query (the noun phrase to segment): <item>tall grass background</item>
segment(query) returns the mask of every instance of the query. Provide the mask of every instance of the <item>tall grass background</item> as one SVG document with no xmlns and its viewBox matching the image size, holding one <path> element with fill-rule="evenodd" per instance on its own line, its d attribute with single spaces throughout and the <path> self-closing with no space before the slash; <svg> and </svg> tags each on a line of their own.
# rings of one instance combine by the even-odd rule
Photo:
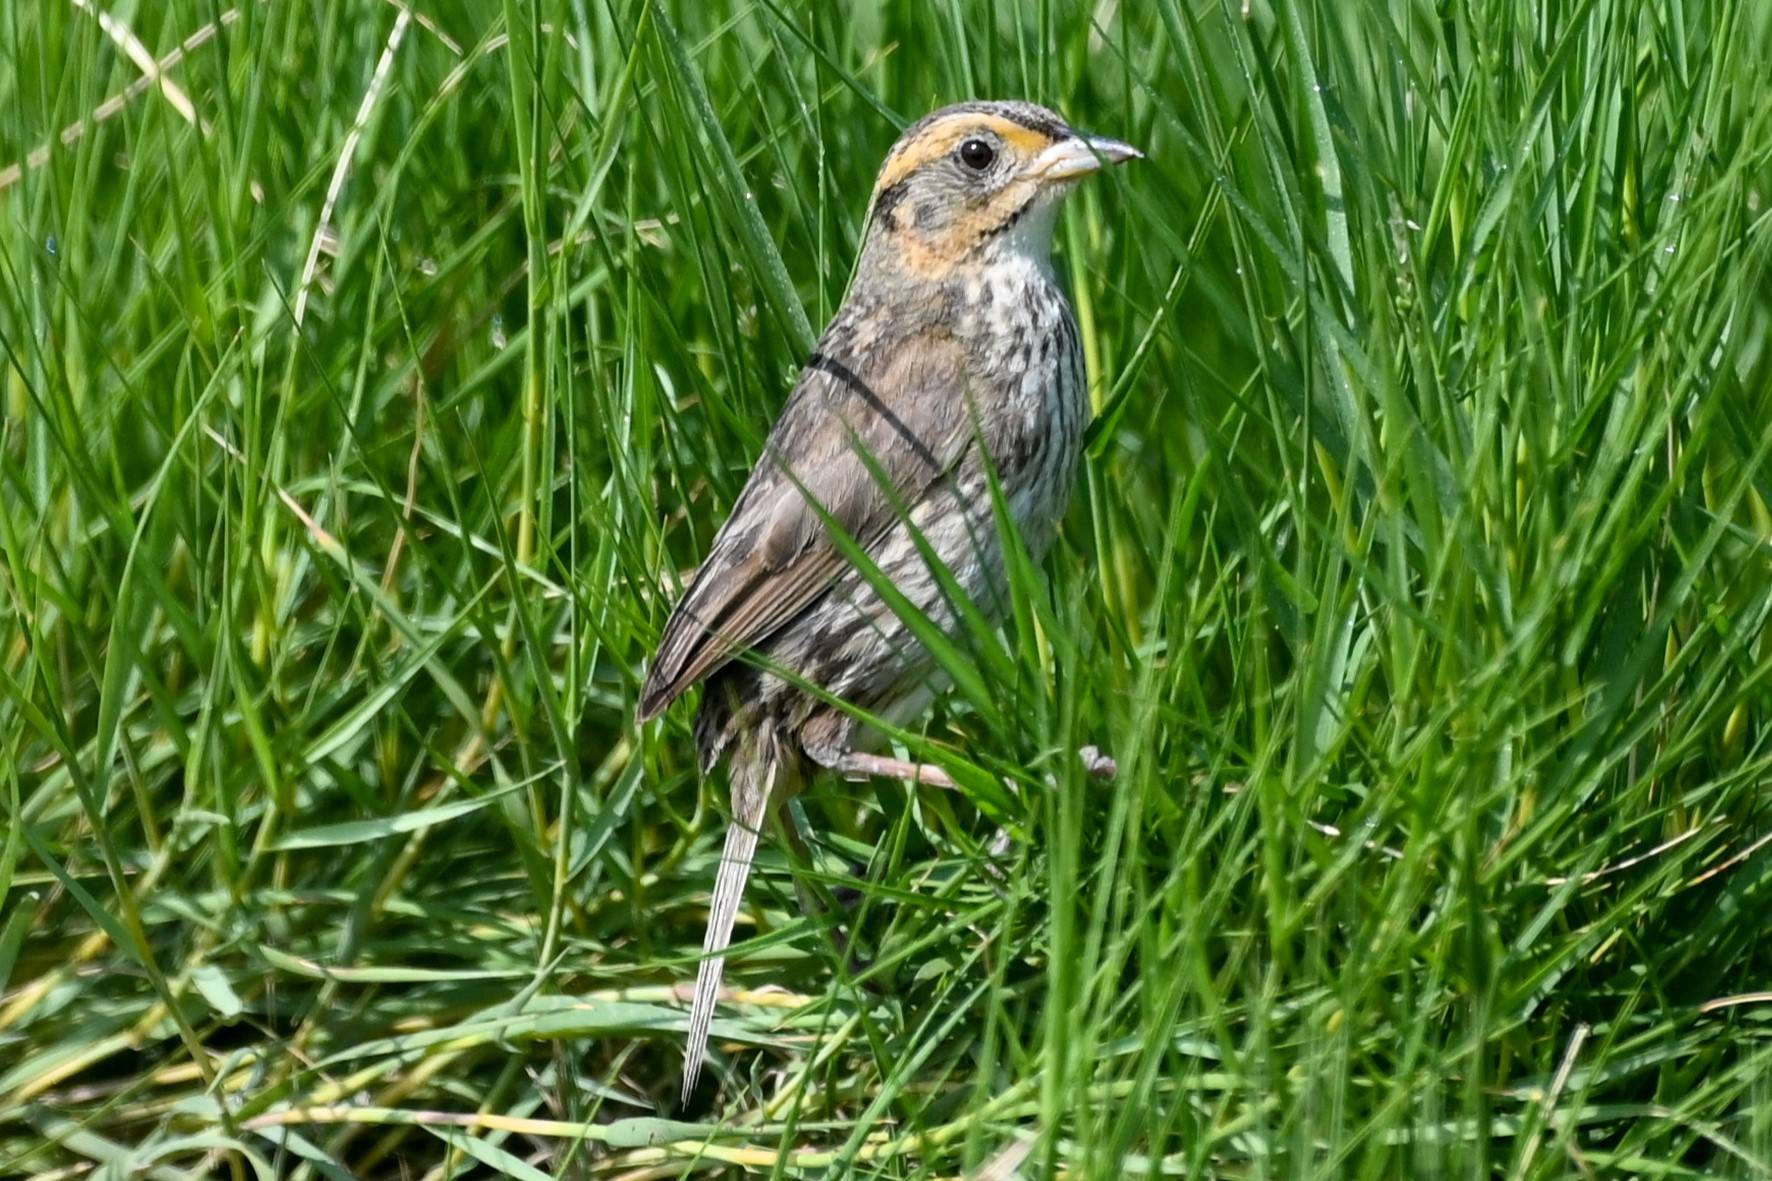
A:
<svg viewBox="0 0 1772 1181">
<path fill-rule="evenodd" d="M 1754 0 L 1176 0 L 970 4 L 592 0 L 492 4 L 47 0 L 0 11 L 0 227 L 0 1174 L 161 1178 L 538 1176 L 1475 1178 L 1772 1177 L 1772 465 L 1771 8 Z M 815 856 L 767 848 L 741 924 L 709 1083 L 679 1107 L 680 1028 L 723 822 L 719 782 L 698 782 L 683 709 L 641 732 L 630 721 L 638 675 L 672 597 L 725 513 L 818 328 L 842 299 L 875 166 L 903 123 L 943 101 L 1027 96 L 1150 155 L 1078 191 L 1060 228 L 1058 266 L 1079 313 L 1097 416 L 1073 509 L 1044 568 L 1018 570 L 1014 619 L 947 654 L 959 687 L 905 743 L 955 770 L 964 792 L 824 782 L 800 806 Z M 1061 752 L 1093 741 L 1120 760 L 1113 785 L 1090 783 Z M 827 903 L 803 916 L 795 882 Z"/>
</svg>

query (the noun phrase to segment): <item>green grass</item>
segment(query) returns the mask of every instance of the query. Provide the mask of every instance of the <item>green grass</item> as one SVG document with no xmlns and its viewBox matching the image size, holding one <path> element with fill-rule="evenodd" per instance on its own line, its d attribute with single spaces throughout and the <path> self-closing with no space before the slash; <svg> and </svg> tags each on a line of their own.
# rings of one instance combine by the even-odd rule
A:
<svg viewBox="0 0 1772 1181">
<path fill-rule="evenodd" d="M 1772 283 L 1772 9 L 1757 0 L 1132 0 L 1096 5 L 554 0 L 393 5 L 121 0 L 108 32 L 84 5 L 0 6 L 1 168 L 0 317 L 0 1174 L 345 1177 L 977 1176 L 1024 1177 L 1491 1178 L 1772 1177 Z M 1033 97 L 1151 156 L 1078 193 L 1059 236 L 1100 411 L 1075 506 L 1043 571 L 1021 571 L 1011 626 L 955 646 L 960 686 L 908 740 L 978 786 L 957 795 L 825 782 L 802 801 L 818 864 L 765 849 L 716 1029 L 712 1084 L 678 1110 L 679 1033 L 722 827 L 719 785 L 697 782 L 685 706 L 639 733 L 630 720 L 640 669 L 676 590 L 725 513 L 814 333 L 841 300 L 873 171 L 900 125 L 938 103 L 975 95 Z M 1119 757 L 1117 784 L 1090 784 L 1054 752 L 1092 741 Z M 197 38 L 156 89 L 112 35 L 125 29 L 159 59 Z M 859 901 L 804 919 L 794 882 Z M 984 849 L 1000 824 L 1018 839 L 995 877 Z"/>
</svg>

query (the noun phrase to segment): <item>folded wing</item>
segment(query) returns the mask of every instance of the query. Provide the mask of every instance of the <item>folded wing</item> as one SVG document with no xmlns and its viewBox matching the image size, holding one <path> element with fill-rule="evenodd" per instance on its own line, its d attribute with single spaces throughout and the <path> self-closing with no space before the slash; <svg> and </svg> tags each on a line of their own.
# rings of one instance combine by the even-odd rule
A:
<svg viewBox="0 0 1772 1181">
<path fill-rule="evenodd" d="M 931 330 L 859 360 L 815 352 L 769 436 L 764 452 L 707 557 L 669 618 L 640 697 L 638 721 L 656 716 L 684 691 L 742 651 L 762 642 L 824 594 L 846 565 L 830 531 L 839 528 L 866 550 L 937 481 L 953 470 L 971 440 L 966 351 L 948 334 Z"/>
</svg>

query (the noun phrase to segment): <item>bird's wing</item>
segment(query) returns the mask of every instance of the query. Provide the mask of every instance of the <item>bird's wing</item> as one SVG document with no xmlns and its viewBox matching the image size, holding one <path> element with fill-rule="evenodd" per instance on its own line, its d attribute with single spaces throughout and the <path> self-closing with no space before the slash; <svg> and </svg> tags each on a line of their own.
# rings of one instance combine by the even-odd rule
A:
<svg viewBox="0 0 1772 1181">
<path fill-rule="evenodd" d="M 839 528 L 865 550 L 962 457 L 971 439 L 967 354 L 951 335 L 932 330 L 850 361 L 815 352 L 770 434 L 764 453 L 705 560 L 668 620 L 640 698 L 637 716 L 642 722 L 658 714 L 683 691 L 745 649 L 759 643 L 813 602 L 845 567 L 829 530 Z"/>
</svg>

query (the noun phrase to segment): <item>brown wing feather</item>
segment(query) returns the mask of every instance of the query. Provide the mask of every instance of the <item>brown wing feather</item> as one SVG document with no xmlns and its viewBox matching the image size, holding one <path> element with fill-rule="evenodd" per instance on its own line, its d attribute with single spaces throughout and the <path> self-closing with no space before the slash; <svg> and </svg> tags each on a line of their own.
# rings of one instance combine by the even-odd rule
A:
<svg viewBox="0 0 1772 1181">
<path fill-rule="evenodd" d="M 808 498 L 865 550 L 897 516 L 894 499 L 909 507 L 960 459 L 969 438 L 965 352 L 948 333 L 931 330 L 848 359 L 816 352 L 770 434 L 764 453 L 701 566 L 666 624 L 640 698 L 637 720 L 650 720 L 686 689 L 745 649 L 762 641 L 822 595 L 845 566 L 827 525 Z"/>
</svg>

